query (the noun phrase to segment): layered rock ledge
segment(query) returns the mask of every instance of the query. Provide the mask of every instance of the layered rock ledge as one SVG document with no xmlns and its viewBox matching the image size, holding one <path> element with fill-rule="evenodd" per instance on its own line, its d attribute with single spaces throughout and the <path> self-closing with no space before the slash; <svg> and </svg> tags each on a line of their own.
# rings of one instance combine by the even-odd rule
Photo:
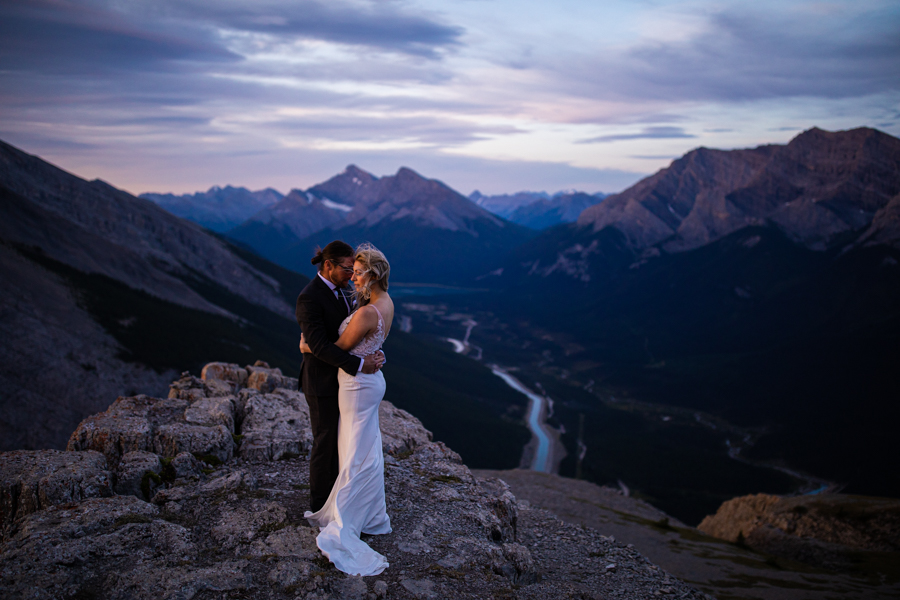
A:
<svg viewBox="0 0 900 600">
<path fill-rule="evenodd" d="M 835 494 L 789 497 L 757 494 L 732 499 L 723 503 L 715 514 L 708 516 L 699 524 L 698 529 L 706 534 L 776 556 L 787 558 L 826 569 L 845 569 L 860 561 L 859 551 L 871 553 L 900 553 L 900 500 L 895 499 Z"/>
<path fill-rule="evenodd" d="M 496 478 L 476 479 L 455 452 L 433 439 L 416 418 L 384 401 L 379 412 L 384 441 L 387 502 L 394 533 L 366 538 L 392 564 L 380 577 L 347 577 L 320 555 L 315 543 L 316 532 L 301 516 L 308 507 L 308 451 L 311 445 L 308 405 L 293 380 L 262 363 L 246 367 L 212 362 L 199 378 L 186 374 L 172 384 L 168 399 L 139 396 L 117 399 L 106 412 L 85 419 L 71 436 L 67 451 L 19 451 L 0 454 L 0 591 L 2 598 L 172 598 L 372 599 L 381 598 L 704 598 L 703 594 L 659 569 L 634 550 L 593 529 L 564 523 L 552 514 L 518 502 L 504 482 Z"/>
</svg>

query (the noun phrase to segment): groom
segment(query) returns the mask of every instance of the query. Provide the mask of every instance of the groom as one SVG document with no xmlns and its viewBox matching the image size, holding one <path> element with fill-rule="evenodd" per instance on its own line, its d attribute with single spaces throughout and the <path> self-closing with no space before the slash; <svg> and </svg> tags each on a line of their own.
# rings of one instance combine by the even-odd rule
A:
<svg viewBox="0 0 900 600">
<path fill-rule="evenodd" d="M 301 367 L 300 387 L 309 405 L 313 444 L 310 454 L 310 487 L 311 511 L 316 512 L 325 504 L 339 472 L 338 451 L 338 423 L 339 417 L 337 372 L 342 369 L 354 377 L 359 371 L 369 374 L 376 372 L 385 358 L 380 351 L 361 359 L 337 347 L 338 327 L 351 311 L 351 298 L 346 288 L 353 272 L 354 252 L 352 247 L 341 241 L 335 240 L 316 253 L 311 262 L 318 265 L 318 273 L 297 297 L 296 317 L 312 354 L 304 352 Z"/>
</svg>

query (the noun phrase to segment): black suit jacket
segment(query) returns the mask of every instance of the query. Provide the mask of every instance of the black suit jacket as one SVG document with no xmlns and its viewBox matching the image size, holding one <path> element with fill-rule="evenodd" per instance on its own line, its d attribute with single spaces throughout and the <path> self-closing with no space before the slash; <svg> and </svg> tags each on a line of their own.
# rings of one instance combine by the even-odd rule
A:
<svg viewBox="0 0 900 600">
<path fill-rule="evenodd" d="M 304 394 L 312 394 L 316 396 L 337 395 L 338 389 L 337 372 L 339 368 L 355 376 L 360 366 L 360 358 L 340 349 L 334 344 L 339 337 L 338 328 L 343 320 L 348 314 L 347 306 L 342 299 L 336 298 L 334 292 L 316 275 L 298 296 L 296 307 L 296 318 L 313 353 L 303 355 L 300 384 Z"/>
</svg>

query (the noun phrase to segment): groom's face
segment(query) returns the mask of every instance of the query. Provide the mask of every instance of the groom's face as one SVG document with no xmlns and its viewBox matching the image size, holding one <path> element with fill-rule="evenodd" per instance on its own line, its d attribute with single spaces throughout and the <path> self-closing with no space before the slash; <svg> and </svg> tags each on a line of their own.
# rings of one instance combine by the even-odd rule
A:
<svg viewBox="0 0 900 600">
<path fill-rule="evenodd" d="M 346 257 L 334 263 L 326 260 L 324 276 L 328 279 L 335 285 L 340 288 L 345 288 L 353 273 L 353 267 L 354 261 L 353 257 Z M 331 268 L 329 271 L 329 265 Z"/>
</svg>

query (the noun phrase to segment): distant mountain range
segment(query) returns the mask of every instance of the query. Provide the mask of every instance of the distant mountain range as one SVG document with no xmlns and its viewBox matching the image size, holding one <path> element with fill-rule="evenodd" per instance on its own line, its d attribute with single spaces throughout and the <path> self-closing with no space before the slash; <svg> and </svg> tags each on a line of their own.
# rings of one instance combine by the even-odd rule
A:
<svg viewBox="0 0 900 600">
<path fill-rule="evenodd" d="M 591 195 L 575 191 L 557 193 L 551 196 L 545 192 L 520 192 L 513 194 L 486 196 L 476 190 L 468 197 L 476 204 L 508 220 L 532 229 L 541 230 L 563 223 L 575 222 L 585 209 L 598 203 L 608 195 L 601 193 Z"/>
<path fill-rule="evenodd" d="M 900 458 L 887 442 L 900 415 L 895 398 L 900 383 L 900 239 L 900 140 L 876 130 L 863 128 L 844 132 L 806 131 L 787 144 L 744 150 L 695 149 L 654 175 L 584 211 L 577 222 L 548 230 L 511 253 L 492 285 L 521 301 L 501 308 L 513 317 L 568 336 L 583 349 L 567 352 L 568 378 L 604 383 L 612 393 L 719 414 L 741 425 L 765 427 L 769 431 L 750 452 L 758 458 L 782 461 L 849 485 L 848 491 L 900 496 L 900 482 L 882 475 L 900 469 Z"/>
<path fill-rule="evenodd" d="M 392 277 L 395 281 L 452 284 L 469 282 L 499 266 L 504 255 L 533 235 L 528 229 L 502 219 L 475 204 L 439 181 L 426 179 L 410 169 L 402 168 L 393 176 L 377 177 L 352 165 L 342 173 L 305 191 L 294 190 L 277 203 L 259 213 L 226 235 L 281 265 L 303 273 L 311 270 L 309 262 L 316 246 L 323 246 L 334 239 L 342 239 L 354 245 L 368 240 L 387 253 L 392 265 Z"/>
<path fill-rule="evenodd" d="M 176 195 L 169 193 L 143 193 L 140 197 L 154 202 L 173 214 L 195 222 L 213 231 L 223 233 L 236 227 L 258 212 L 274 204 L 284 197 L 281 193 L 271 188 L 257 191 L 252 191 L 242 187 L 233 187 L 229 185 L 223 188 L 218 186 L 211 187 L 208 191 L 191 194 Z"/>
<path fill-rule="evenodd" d="M 393 256 L 395 273 L 405 282 L 463 283 L 497 268 L 503 255 L 534 234 L 529 232 L 575 221 L 583 210 L 601 201 L 605 194 L 524 192 L 511 195 L 485 196 L 476 191 L 467 199 L 438 181 L 425 179 L 410 169 L 402 168 L 396 175 L 379 178 L 351 164 L 343 173 L 306 190 L 294 189 L 284 196 L 272 188 L 255 192 L 242 188 L 214 187 L 206 192 L 182 195 L 147 193 L 141 195 L 173 213 L 227 236 L 280 265 L 301 272 L 312 272 L 306 261 L 316 247 L 340 237 L 353 244 L 369 240 Z M 442 261 L 447 246 L 455 247 L 453 260 Z M 435 271 L 435 259 L 441 265 L 440 276 Z M 422 250 L 431 250 L 431 258 L 425 259 Z"/>
</svg>

